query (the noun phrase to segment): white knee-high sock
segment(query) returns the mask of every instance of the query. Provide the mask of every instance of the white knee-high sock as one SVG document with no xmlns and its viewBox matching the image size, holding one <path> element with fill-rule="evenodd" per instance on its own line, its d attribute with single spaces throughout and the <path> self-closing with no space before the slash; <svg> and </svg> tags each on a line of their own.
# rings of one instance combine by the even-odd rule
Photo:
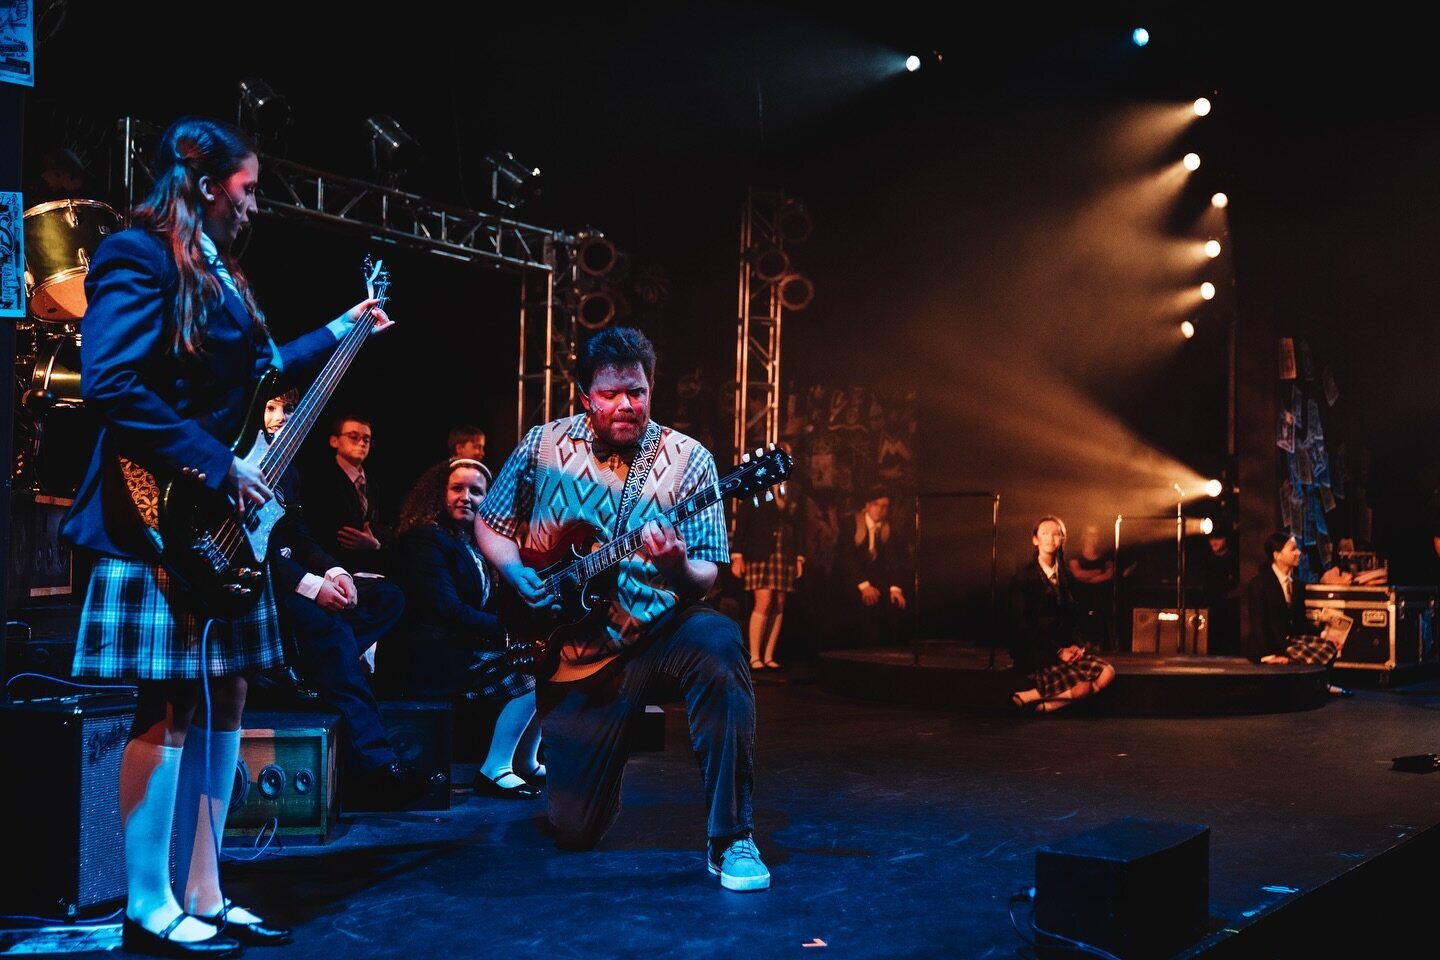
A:
<svg viewBox="0 0 1440 960">
<path fill-rule="evenodd" d="M 514 760 L 519 742 L 535 713 L 535 693 L 531 691 L 508 702 L 497 717 L 488 753 L 479 770 L 494 780 L 514 771 Z"/>
<path fill-rule="evenodd" d="M 533 714 L 517 746 L 514 762 L 520 774 L 527 778 L 537 775 L 542 775 L 546 772 L 539 755 L 542 741 L 542 725 L 539 717 Z M 535 695 L 532 691 L 528 696 L 533 699 Z"/>
<path fill-rule="evenodd" d="M 171 889 L 169 859 L 178 778 L 181 764 L 181 749 L 131 739 L 122 754 L 120 777 L 120 809 L 123 828 L 127 885 L 127 916 L 153 931 L 163 930 L 181 911 Z"/>
<path fill-rule="evenodd" d="M 218 838 L 222 836 L 232 792 L 241 738 L 240 730 L 220 731 L 194 726 L 187 733 L 180 769 L 176 820 L 177 862 L 175 887 L 180 902 L 189 913 L 210 917 L 219 913 L 224 904 L 219 875 Z"/>
</svg>

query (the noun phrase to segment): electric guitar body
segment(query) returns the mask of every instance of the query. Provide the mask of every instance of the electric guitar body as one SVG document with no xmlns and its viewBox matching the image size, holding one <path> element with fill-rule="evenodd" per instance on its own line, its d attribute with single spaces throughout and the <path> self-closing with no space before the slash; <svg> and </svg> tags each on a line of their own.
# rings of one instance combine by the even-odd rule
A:
<svg viewBox="0 0 1440 960">
<path fill-rule="evenodd" d="M 501 578 L 496 585 L 497 612 L 510 637 L 506 658 L 514 668 L 546 679 L 555 673 L 563 647 L 573 638 L 584 637 L 603 627 L 614 592 L 620 562 L 640 550 L 642 527 L 626 531 L 611 542 L 598 543 L 594 527 L 577 522 L 546 552 L 520 549 L 521 560 L 541 577 L 548 590 L 548 606 L 559 610 L 534 610 Z M 703 487 L 663 514 L 675 525 L 730 496 L 757 495 L 788 478 L 793 461 L 785 450 L 772 446 L 768 452 L 760 451 L 711 486 Z"/>
</svg>

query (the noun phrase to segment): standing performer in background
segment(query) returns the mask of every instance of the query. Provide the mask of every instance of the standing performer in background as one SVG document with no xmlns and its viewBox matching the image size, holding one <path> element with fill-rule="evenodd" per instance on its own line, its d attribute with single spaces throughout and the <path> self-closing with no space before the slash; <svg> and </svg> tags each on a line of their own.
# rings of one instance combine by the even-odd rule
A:
<svg viewBox="0 0 1440 960">
<path fill-rule="evenodd" d="M 1014 706 L 1043 713 L 1057 710 L 1103 690 L 1115 677 L 1115 667 L 1089 652 L 1081 627 L 1080 612 L 1074 598 L 1072 578 L 1064 562 L 1065 525 L 1057 516 L 1041 517 L 1033 529 L 1034 560 L 1017 571 L 1011 586 L 1012 631 L 1010 651 L 1016 670 L 1026 675 L 1033 685 L 1012 695 Z"/>
<path fill-rule="evenodd" d="M 184 117 L 167 128 L 155 150 L 153 190 L 133 214 L 131 227 L 99 243 L 86 279 L 87 329 L 82 348 L 82 394 L 102 423 L 94 454 L 60 532 L 68 544 L 97 554 L 81 616 L 73 674 L 138 682 L 136 717 L 121 763 L 119 790 L 127 885 L 123 949 L 158 956 L 231 957 L 245 944 L 285 944 L 291 934 L 222 896 L 219 874 L 219 850 L 238 756 L 248 673 L 276 666 L 283 656 L 268 579 L 250 611 L 225 622 L 199 607 L 164 564 L 142 476 L 202 486 L 217 498 L 228 497 L 238 515 L 263 505 L 273 495 L 259 467 L 240 456 L 256 435 L 245 418 L 264 368 L 279 367 L 284 383 L 305 383 L 354 322 L 391 326 L 376 300 L 364 300 L 334 321 L 282 347 L 276 346 L 232 248 L 255 209 L 259 166 L 255 149 L 240 131 L 217 120 Z M 177 877 L 169 876 L 172 823 L 177 843 Z"/>
<path fill-rule="evenodd" d="M 796 581 L 803 573 L 804 557 L 799 552 L 796 524 L 796 502 L 785 491 L 777 489 L 770 500 L 761 500 L 757 506 L 741 500 L 736 513 L 735 541 L 730 557 L 733 574 L 742 579 L 746 589 L 753 597 L 748 623 L 750 669 L 779 668 L 776 653 L 788 596 L 795 591 Z"/>
<path fill-rule="evenodd" d="M 527 565 L 517 538 L 542 555 L 568 546 L 579 524 L 593 528 L 604 542 L 638 531 L 638 551 L 619 562 L 617 587 L 595 623 L 578 627 L 560 649 L 558 666 L 537 690 L 545 748 L 549 821 L 562 848 L 589 849 L 596 845 L 619 816 L 628 727 L 648 703 L 684 697 L 693 750 L 704 780 L 709 869 L 727 890 L 766 890 L 771 878 L 753 840 L 752 797 L 756 697 L 737 623 L 702 602 L 729 556 L 723 506 L 717 501 L 675 524 L 665 512 L 700 491 L 719 487 L 713 455 L 697 441 L 649 418 L 656 357 L 653 345 L 638 329 L 611 326 L 596 333 L 582 347 L 575 375 L 585 413 L 532 427 L 506 461 L 476 516 L 479 547 L 523 608 L 544 613 L 559 606 L 544 577 Z"/>
</svg>

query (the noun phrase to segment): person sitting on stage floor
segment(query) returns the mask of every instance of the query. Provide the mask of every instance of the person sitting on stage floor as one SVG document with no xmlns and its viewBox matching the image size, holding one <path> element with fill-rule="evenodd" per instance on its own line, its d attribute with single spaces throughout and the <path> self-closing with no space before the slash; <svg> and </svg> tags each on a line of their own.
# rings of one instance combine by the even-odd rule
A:
<svg viewBox="0 0 1440 960">
<path fill-rule="evenodd" d="M 837 573 L 849 595 L 850 607 L 858 633 L 855 643 L 864 647 L 886 646 L 899 641 L 902 630 L 902 616 L 908 600 L 901 584 L 900 542 L 889 520 L 891 500 L 886 487 L 875 485 L 867 492 L 865 505 L 853 515 L 853 523 L 844 526 L 837 549 Z"/>
<path fill-rule="evenodd" d="M 505 652 L 506 632 L 490 606 L 493 577 L 475 542 L 475 513 L 488 487 L 489 472 L 479 460 L 456 457 L 445 474 L 433 476 L 427 504 L 413 499 L 397 525 L 395 571 L 407 594 L 407 610 L 399 628 L 380 650 L 376 665 L 385 688 L 407 698 L 484 701 L 500 705 L 489 747 L 472 782 L 475 794 L 514 799 L 538 798 L 548 771 L 539 761 L 540 729 L 536 716 L 535 678 L 512 667 Z"/>
<path fill-rule="evenodd" d="M 258 377 L 270 367 L 279 371 L 281 387 L 307 382 L 357 322 L 378 333 L 392 325 L 376 299 L 366 299 L 323 326 L 278 347 L 236 256 L 236 240 L 255 212 L 260 169 L 258 150 L 239 129 L 216 119 L 182 116 L 165 129 L 148 160 L 155 181 L 146 200 L 131 213 L 130 227 L 100 241 L 85 279 L 88 325 L 82 347 L 82 399 L 101 425 L 88 469 L 60 528 L 63 543 L 96 557 L 81 611 L 72 675 L 136 682 L 135 719 L 120 761 L 118 785 L 126 883 L 121 942 L 126 953 L 221 958 L 238 954 L 244 944 L 286 944 L 292 935 L 228 899 L 222 892 L 219 856 L 241 744 L 241 723 L 251 675 L 281 665 L 283 650 L 269 577 L 260 577 L 245 595 L 218 573 L 207 579 L 199 562 L 181 568 L 187 543 L 161 542 L 162 483 L 199 506 L 214 503 L 214 528 L 230 528 L 272 499 L 272 488 L 258 464 L 235 454 Z"/>
<path fill-rule="evenodd" d="M 503 579 L 517 624 L 510 633 L 538 633 L 523 620 L 578 622 L 576 611 L 566 610 L 522 553 L 518 536 L 535 555 L 561 561 L 579 534 L 593 529 L 604 542 L 634 533 L 639 550 L 620 561 L 614 597 L 574 630 L 551 632 L 559 662 L 539 690 L 548 771 L 549 821 L 562 848 L 591 849 L 618 817 L 629 729 L 648 704 L 684 697 L 692 746 L 704 782 L 708 869 L 727 890 L 767 890 L 771 878 L 753 839 L 752 783 L 756 715 L 753 683 L 738 622 L 702 602 L 730 556 L 724 511 L 718 501 L 675 523 L 665 511 L 701 491 L 719 489 L 714 456 L 696 440 L 650 419 L 656 355 L 652 344 L 639 329 L 611 326 L 592 334 L 580 351 L 574 377 L 585 412 L 531 428 L 507 460 L 478 513 L 476 530 L 481 549 Z"/>
<path fill-rule="evenodd" d="M 405 606 L 405 595 L 397 585 L 375 577 L 356 578 L 321 548 L 304 523 L 302 505 L 289 494 L 298 489 L 298 472 L 292 462 L 274 488 L 286 509 L 273 529 L 270 542 L 270 572 L 280 602 L 282 627 L 293 639 L 294 666 L 305 683 L 316 692 L 321 703 L 334 709 L 343 718 L 342 735 L 348 755 L 340 793 L 347 809 L 400 810 L 447 784 L 447 773 L 427 773 L 401 761 L 394 750 L 371 685 L 364 653 L 398 623 Z M 271 444 L 295 407 L 298 390 L 268 400 L 264 412 L 264 443 Z"/>
<path fill-rule="evenodd" d="M 1027 676 L 1033 685 L 1012 695 L 1014 706 L 1042 713 L 1058 710 L 1105 689 L 1115 677 L 1114 665 L 1089 653 L 1081 628 L 1079 609 L 1074 599 L 1072 579 L 1064 561 L 1065 525 L 1059 517 L 1047 516 L 1040 519 L 1031 533 L 1036 557 L 1017 572 L 1011 583 L 1012 632 L 1008 648 L 1017 671 Z"/>
<path fill-rule="evenodd" d="M 1264 567 L 1248 582 L 1246 595 L 1249 612 L 1249 631 L 1244 641 L 1245 656 L 1252 662 L 1266 664 L 1306 663 L 1330 666 L 1343 652 L 1344 637 L 1332 636 L 1329 626 L 1321 627 L 1305 615 L 1303 586 L 1294 580 L 1303 554 L 1294 537 L 1284 531 L 1278 531 L 1266 538 L 1263 549 Z M 1336 696 L 1348 696 L 1352 691 L 1327 682 L 1327 692 Z"/>
</svg>

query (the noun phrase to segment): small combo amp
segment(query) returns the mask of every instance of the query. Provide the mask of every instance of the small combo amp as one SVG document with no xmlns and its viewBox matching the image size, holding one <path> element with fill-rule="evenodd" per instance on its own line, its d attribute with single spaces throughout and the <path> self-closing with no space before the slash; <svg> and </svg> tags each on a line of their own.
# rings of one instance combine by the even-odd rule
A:
<svg viewBox="0 0 1440 960">
<path fill-rule="evenodd" d="M 328 841 L 337 821 L 337 744 L 339 716 L 317 712 L 246 712 L 243 718 L 241 746 L 234 789 L 224 832 L 225 846 L 261 844 L 268 838 L 299 844 L 322 844 Z"/>
<path fill-rule="evenodd" d="M 1135 607 L 1132 614 L 1131 652 L 1179 655 L 1206 655 L 1208 647 L 1209 621 L 1209 609 L 1189 609 L 1185 610 L 1186 634 L 1182 645 L 1180 634 L 1180 613 L 1173 609 Z"/>
<path fill-rule="evenodd" d="M 119 806 L 120 765 L 136 712 L 134 691 L 112 693 L 39 699 L 0 704 L 0 741 L 5 759 L 4 820 L 31 848 L 44 851 L 43 855 L 24 858 L 23 875 L 7 888 L 6 901 L 10 912 L 72 918 L 91 908 L 123 903 L 126 893 L 124 844 Z"/>
</svg>

